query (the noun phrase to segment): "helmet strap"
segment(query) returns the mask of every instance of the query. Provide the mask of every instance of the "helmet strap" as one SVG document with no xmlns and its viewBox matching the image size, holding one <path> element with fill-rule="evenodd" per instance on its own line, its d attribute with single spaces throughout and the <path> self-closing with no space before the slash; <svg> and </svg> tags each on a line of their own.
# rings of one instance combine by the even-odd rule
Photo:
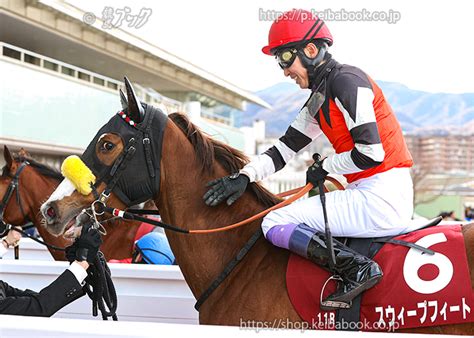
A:
<svg viewBox="0 0 474 338">
<path fill-rule="evenodd" d="M 309 88 L 311 88 L 315 85 L 314 81 L 316 77 L 317 69 L 320 65 L 324 62 L 328 46 L 326 42 L 322 42 L 318 47 L 318 54 L 313 58 L 308 57 L 305 53 L 303 48 L 297 48 L 297 54 L 299 57 L 302 64 L 306 69 L 308 73 L 309 84 Z"/>
</svg>

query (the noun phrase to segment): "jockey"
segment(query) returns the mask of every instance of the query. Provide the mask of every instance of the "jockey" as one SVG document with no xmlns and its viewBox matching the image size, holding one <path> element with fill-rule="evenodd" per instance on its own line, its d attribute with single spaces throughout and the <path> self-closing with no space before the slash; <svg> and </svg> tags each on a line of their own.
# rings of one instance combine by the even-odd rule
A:
<svg viewBox="0 0 474 338">
<path fill-rule="evenodd" d="M 269 33 L 269 44 L 262 49 L 263 53 L 274 56 L 286 77 L 290 76 L 302 89 L 311 88 L 310 96 L 296 118 L 276 144 L 246 165 L 239 173 L 209 182 L 210 189 L 204 196 L 205 204 L 214 206 L 225 200 L 229 206 L 242 195 L 249 182 L 260 181 L 282 168 L 300 150 L 323 133 L 333 146 L 335 153 L 323 159 L 322 165 L 313 164 L 307 172 L 307 181 L 316 185 L 330 173 L 345 175 L 348 185 L 345 191 L 334 191 L 326 194 L 328 220 L 332 234 L 337 237 L 380 237 L 400 234 L 413 230 L 407 224 L 413 214 L 413 185 L 409 170 L 412 165 L 412 158 L 405 143 L 400 126 L 390 106 L 377 84 L 366 74 L 358 68 L 336 62 L 327 50 L 333 43 L 333 38 L 324 22 L 308 11 L 294 9 L 285 13 L 272 24 Z M 271 212 L 263 219 L 262 229 L 266 239 L 276 246 L 287 249 L 308 259 L 324 268 L 329 269 L 330 253 L 326 245 L 325 226 L 320 196 L 314 196 Z M 377 263 L 334 240 L 335 266 L 333 270 L 342 280 L 336 292 L 325 299 L 326 308 L 349 307 L 353 298 L 378 283 L 383 274 Z"/>
<path fill-rule="evenodd" d="M 134 254 L 134 262 L 141 263 L 149 264 L 166 265 L 171 265 L 175 264 L 175 258 L 173 253 L 168 242 L 167 238 L 165 234 L 157 231 L 152 231 L 141 238 L 135 243 L 136 251 Z"/>
</svg>

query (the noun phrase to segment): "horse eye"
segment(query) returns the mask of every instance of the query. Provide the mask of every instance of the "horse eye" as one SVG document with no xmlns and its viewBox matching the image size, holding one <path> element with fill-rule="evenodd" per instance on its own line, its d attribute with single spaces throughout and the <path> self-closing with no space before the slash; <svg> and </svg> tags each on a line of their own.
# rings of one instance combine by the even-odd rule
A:
<svg viewBox="0 0 474 338">
<path fill-rule="evenodd" d="M 102 145 L 102 150 L 106 151 L 110 151 L 116 146 L 113 143 L 109 142 L 104 142 Z"/>
</svg>

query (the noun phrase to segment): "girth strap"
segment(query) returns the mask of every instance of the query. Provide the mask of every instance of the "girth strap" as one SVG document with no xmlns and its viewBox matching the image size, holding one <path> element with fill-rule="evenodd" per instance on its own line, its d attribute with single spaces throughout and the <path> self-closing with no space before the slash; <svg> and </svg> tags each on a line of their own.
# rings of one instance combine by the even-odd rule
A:
<svg viewBox="0 0 474 338">
<path fill-rule="evenodd" d="M 215 290 L 230 274 L 235 268 L 243 259 L 255 244 L 260 237 L 262 237 L 263 233 L 260 227 L 252 236 L 232 261 L 230 261 L 221 273 L 201 295 L 197 301 L 194 307 L 198 312 L 202 305 Z"/>
<path fill-rule="evenodd" d="M 396 245 L 400 245 L 415 249 L 420 251 L 429 255 L 434 255 L 435 253 L 433 250 L 426 248 L 415 243 L 413 243 L 401 240 L 397 240 L 392 238 L 377 238 L 379 239 L 374 239 L 373 242 L 382 243 L 388 243 Z"/>
</svg>

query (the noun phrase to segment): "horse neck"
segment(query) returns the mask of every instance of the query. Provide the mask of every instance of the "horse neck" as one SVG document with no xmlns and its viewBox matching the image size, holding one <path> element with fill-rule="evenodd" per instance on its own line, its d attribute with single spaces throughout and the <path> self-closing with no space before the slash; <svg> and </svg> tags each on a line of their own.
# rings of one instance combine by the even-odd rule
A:
<svg viewBox="0 0 474 338">
<path fill-rule="evenodd" d="M 133 254 L 134 239 L 141 224 L 140 222 L 117 219 L 102 223 L 107 234 L 104 236 L 101 250 L 104 254 L 107 260 L 114 259 L 120 259 L 131 258 Z"/>
<path fill-rule="evenodd" d="M 207 207 L 204 203 L 202 197 L 207 189 L 205 184 L 212 179 L 228 175 L 220 165 L 214 164 L 215 173 L 212 175 L 200 172 L 200 167 L 193 148 L 184 135 L 174 124 L 170 123 L 165 130 L 165 134 L 162 153 L 160 194 L 156 201 L 161 217 L 165 223 L 172 224 L 187 229 L 204 229 L 215 228 L 235 223 L 255 214 L 264 208 L 253 195 L 247 192 L 236 202 L 229 208 L 225 202 L 216 207 Z M 225 266 L 237 253 L 245 243 L 258 228 L 261 220 L 234 230 L 210 234 L 185 234 L 166 231 L 173 252 L 187 282 L 195 296 L 198 297 L 219 274 Z"/>
<path fill-rule="evenodd" d="M 36 227 L 40 235 L 45 242 L 49 244 L 63 248 L 70 245 L 71 242 L 61 237 L 57 237 L 49 233 L 44 226 L 42 221 L 43 219 L 39 211 L 42 203 L 47 199 L 60 183 L 56 179 L 39 176 L 41 178 L 32 184 L 27 185 L 35 188 L 26 192 L 26 190 L 20 191 L 22 203 L 28 204 L 28 208 L 25 204 L 24 207 L 28 217 Z M 63 252 L 55 250 L 48 249 L 55 260 L 65 260 L 65 256 Z"/>
</svg>

